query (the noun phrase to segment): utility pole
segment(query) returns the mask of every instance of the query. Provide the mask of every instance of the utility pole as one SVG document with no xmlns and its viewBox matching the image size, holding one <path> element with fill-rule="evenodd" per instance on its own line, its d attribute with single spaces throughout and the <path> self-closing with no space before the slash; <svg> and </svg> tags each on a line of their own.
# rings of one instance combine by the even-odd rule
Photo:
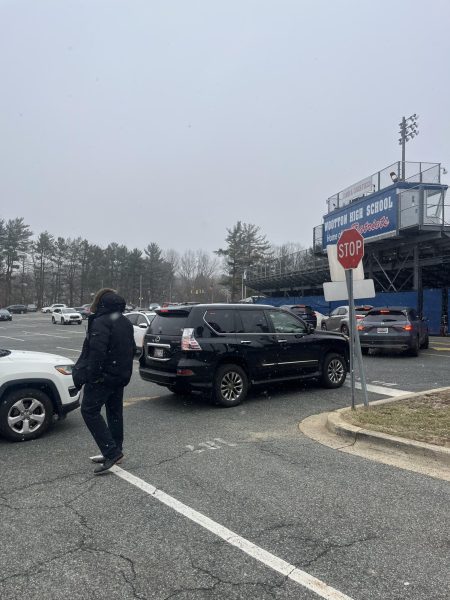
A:
<svg viewBox="0 0 450 600">
<path fill-rule="evenodd" d="M 400 133 L 399 144 L 402 148 L 402 158 L 401 162 L 402 166 L 401 171 L 401 180 L 404 181 L 406 172 L 405 165 L 405 150 L 406 142 L 418 135 L 419 132 L 417 128 L 417 119 L 420 117 L 415 113 L 408 118 L 402 117 L 401 123 L 399 124 L 400 128 L 399 135 Z"/>
<path fill-rule="evenodd" d="M 139 286 L 139 308 L 142 308 L 142 274 L 140 275 Z"/>
</svg>

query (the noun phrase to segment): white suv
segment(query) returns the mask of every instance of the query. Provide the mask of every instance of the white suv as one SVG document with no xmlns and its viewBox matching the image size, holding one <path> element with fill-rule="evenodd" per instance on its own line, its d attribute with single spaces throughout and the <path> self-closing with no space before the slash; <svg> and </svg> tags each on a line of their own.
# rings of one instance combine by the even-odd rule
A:
<svg viewBox="0 0 450 600">
<path fill-rule="evenodd" d="M 65 417 L 67 413 L 79 407 L 80 391 L 73 385 L 72 372 L 73 361 L 61 356 L 38 352 L 10 350 L 0 349 L 0 434 L 11 441 L 25 441 L 37 438 L 45 432 L 51 424 L 55 415 L 61 419 Z"/>
<path fill-rule="evenodd" d="M 55 324 L 59 323 L 63 325 L 69 325 L 72 323 L 76 323 L 81 325 L 83 319 L 81 314 L 72 308 L 55 308 L 52 312 L 52 323 Z"/>
<path fill-rule="evenodd" d="M 49 313 L 53 312 L 56 308 L 67 308 L 67 305 L 65 304 L 56 303 L 46 307 L 43 307 L 41 310 L 42 313 Z"/>
</svg>

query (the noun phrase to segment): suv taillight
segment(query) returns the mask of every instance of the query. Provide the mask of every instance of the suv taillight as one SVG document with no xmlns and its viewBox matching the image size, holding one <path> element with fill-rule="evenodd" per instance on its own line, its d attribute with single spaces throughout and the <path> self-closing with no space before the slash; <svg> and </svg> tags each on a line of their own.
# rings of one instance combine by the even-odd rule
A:
<svg viewBox="0 0 450 600">
<path fill-rule="evenodd" d="M 201 347 L 194 335 L 194 328 L 184 328 L 183 330 L 181 342 L 181 349 L 185 351 L 199 351 L 203 349 Z"/>
</svg>

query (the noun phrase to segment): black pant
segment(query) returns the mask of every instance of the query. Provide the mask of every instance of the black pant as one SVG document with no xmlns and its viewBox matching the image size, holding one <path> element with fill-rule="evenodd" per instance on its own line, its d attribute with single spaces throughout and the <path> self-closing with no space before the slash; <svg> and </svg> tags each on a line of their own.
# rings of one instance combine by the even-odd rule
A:
<svg viewBox="0 0 450 600">
<path fill-rule="evenodd" d="M 110 388 L 103 384 L 91 384 L 87 383 L 84 387 L 84 393 L 81 406 L 81 412 L 84 420 L 102 454 L 106 458 L 114 458 L 122 452 L 123 436 L 123 387 Z M 107 425 L 101 413 L 101 409 L 104 404 L 106 408 Z"/>
</svg>

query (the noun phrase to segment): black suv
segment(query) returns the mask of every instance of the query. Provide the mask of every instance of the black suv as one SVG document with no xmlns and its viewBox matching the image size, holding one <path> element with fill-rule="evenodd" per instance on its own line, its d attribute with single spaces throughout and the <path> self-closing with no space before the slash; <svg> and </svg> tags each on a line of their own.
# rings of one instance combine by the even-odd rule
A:
<svg viewBox="0 0 450 600">
<path fill-rule="evenodd" d="M 194 390 L 212 392 L 216 403 L 228 407 L 237 405 L 245 398 L 250 385 L 298 379 L 319 378 L 325 387 L 332 388 L 340 387 L 344 383 L 348 369 L 348 340 L 340 334 L 313 332 L 311 326 L 288 311 L 264 305 L 222 304 L 206 304 L 191 306 L 172 306 L 156 310 L 156 316 L 150 325 L 144 338 L 143 351 L 140 357 L 140 374 L 143 379 L 166 387 L 176 393 L 187 393 Z"/>
</svg>

